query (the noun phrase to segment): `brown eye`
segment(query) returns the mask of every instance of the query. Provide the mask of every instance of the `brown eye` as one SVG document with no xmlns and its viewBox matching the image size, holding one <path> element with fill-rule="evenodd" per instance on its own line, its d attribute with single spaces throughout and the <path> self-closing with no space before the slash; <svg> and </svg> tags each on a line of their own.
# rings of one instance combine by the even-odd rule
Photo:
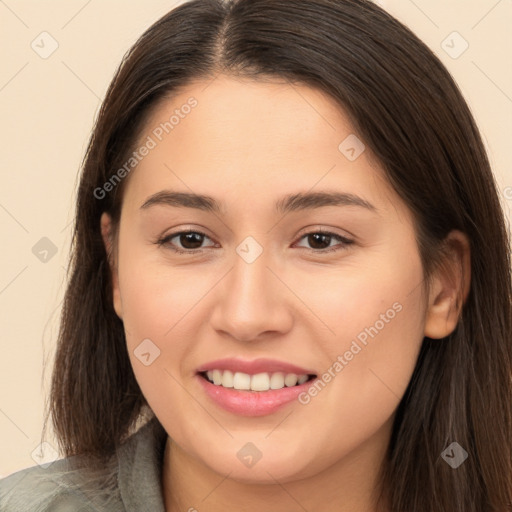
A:
<svg viewBox="0 0 512 512">
<path fill-rule="evenodd" d="M 322 233 L 315 233 L 307 235 L 308 242 L 313 249 L 324 249 L 329 247 L 332 239 L 331 235 L 327 235 Z"/>
<path fill-rule="evenodd" d="M 206 234 L 196 231 L 183 231 L 171 234 L 170 234 L 158 241 L 159 245 L 168 247 L 172 250 L 179 253 L 194 252 L 200 252 L 201 249 L 208 246 L 201 246 L 205 240 L 210 238 Z M 213 242 L 210 247 L 214 245 Z"/>
<path fill-rule="evenodd" d="M 321 231 L 316 231 L 305 234 L 300 239 L 306 241 L 310 250 L 317 252 L 329 252 L 343 249 L 347 246 L 353 243 L 353 241 L 334 233 Z M 338 242 L 337 244 L 331 245 L 332 242 Z M 300 246 L 304 248 L 304 245 Z"/>
<path fill-rule="evenodd" d="M 194 232 L 195 233 L 185 233 L 178 235 L 179 240 L 183 248 L 188 249 L 195 249 L 199 248 L 202 244 L 204 237 L 202 234 Z"/>
</svg>

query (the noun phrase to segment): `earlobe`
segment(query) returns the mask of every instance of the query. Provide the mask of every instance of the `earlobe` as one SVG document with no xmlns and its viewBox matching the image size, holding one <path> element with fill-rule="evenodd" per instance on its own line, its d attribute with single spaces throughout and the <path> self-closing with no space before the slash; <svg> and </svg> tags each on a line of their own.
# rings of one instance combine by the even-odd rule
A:
<svg viewBox="0 0 512 512">
<path fill-rule="evenodd" d="M 459 320 L 463 305 L 469 293 L 471 276 L 470 253 L 470 245 L 466 234 L 454 229 L 445 240 L 446 255 L 433 276 L 427 308 L 425 321 L 424 336 L 434 339 L 440 339 L 446 337 L 454 331 Z"/>
<path fill-rule="evenodd" d="M 112 297 L 114 310 L 121 320 L 122 318 L 122 306 L 119 286 L 119 282 L 117 262 L 117 258 L 115 254 L 113 226 L 111 217 L 108 213 L 104 212 L 100 218 L 101 233 L 107 256 L 112 282 L 112 289 L 113 295 Z"/>
</svg>

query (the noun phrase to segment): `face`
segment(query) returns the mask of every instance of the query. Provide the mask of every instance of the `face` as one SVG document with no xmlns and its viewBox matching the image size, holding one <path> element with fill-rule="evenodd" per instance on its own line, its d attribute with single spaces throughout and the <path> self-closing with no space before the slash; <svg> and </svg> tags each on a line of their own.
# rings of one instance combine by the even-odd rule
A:
<svg viewBox="0 0 512 512">
<path fill-rule="evenodd" d="M 339 462 L 376 451 L 389 436 L 392 417 L 411 377 L 425 331 L 426 307 L 423 298 L 423 275 L 410 212 L 390 186 L 368 148 L 363 147 L 343 111 L 327 95 L 305 86 L 237 80 L 221 76 L 211 82 L 197 82 L 160 104 L 146 124 L 138 146 L 148 148 L 126 183 L 117 240 L 114 292 L 115 310 L 124 322 L 128 350 L 135 375 L 147 401 L 177 447 L 207 468 L 246 482 L 289 481 L 316 475 Z"/>
</svg>

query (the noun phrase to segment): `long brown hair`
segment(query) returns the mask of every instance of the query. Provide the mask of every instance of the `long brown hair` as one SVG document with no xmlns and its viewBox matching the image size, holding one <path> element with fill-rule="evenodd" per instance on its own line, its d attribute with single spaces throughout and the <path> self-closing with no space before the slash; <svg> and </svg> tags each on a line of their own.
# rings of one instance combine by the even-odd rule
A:
<svg viewBox="0 0 512 512">
<path fill-rule="evenodd" d="M 113 310 L 109 267 L 100 232 L 100 215 L 107 211 L 118 221 L 124 181 L 100 199 L 96 193 L 128 159 L 145 119 L 158 102 L 196 79 L 212 79 L 219 73 L 254 78 L 273 77 L 318 88 L 335 99 L 386 172 L 389 181 L 413 213 L 426 282 L 442 256 L 441 243 L 450 230 L 459 229 L 469 236 L 471 253 L 471 287 L 455 332 L 441 340 L 424 339 L 415 371 L 397 412 L 387 458 L 382 469 L 382 487 L 392 512 L 503 512 L 512 502 L 512 382 L 511 271 L 508 234 L 495 183 L 477 126 L 456 84 L 439 60 L 409 29 L 368 0 L 193 0 L 179 6 L 152 25 L 128 52 L 115 75 L 100 110 L 83 163 L 74 227 L 70 278 L 64 302 L 48 412 L 65 456 L 80 454 L 100 459 L 108 457 L 133 429 L 146 402 L 135 379 L 127 353 L 123 325 Z M 455 440 L 469 453 L 467 461 L 454 470 L 439 455 Z"/>
</svg>

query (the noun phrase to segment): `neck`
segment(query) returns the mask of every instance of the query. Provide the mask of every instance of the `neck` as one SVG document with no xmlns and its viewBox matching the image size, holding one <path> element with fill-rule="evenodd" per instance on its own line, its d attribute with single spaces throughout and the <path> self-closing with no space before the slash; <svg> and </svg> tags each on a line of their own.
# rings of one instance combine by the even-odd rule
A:
<svg viewBox="0 0 512 512">
<path fill-rule="evenodd" d="M 390 436 L 391 423 L 388 423 L 363 445 L 341 459 L 336 463 L 311 477 L 293 481 L 256 484 L 237 481 L 216 472 L 182 449 L 168 438 L 166 444 L 162 479 L 166 512 L 200 512 L 204 510 L 219 512 L 227 510 L 243 510 L 247 512 L 270 512 L 314 510 L 318 512 L 387 512 L 387 508 L 378 504 L 380 467 L 385 458 Z"/>
</svg>

